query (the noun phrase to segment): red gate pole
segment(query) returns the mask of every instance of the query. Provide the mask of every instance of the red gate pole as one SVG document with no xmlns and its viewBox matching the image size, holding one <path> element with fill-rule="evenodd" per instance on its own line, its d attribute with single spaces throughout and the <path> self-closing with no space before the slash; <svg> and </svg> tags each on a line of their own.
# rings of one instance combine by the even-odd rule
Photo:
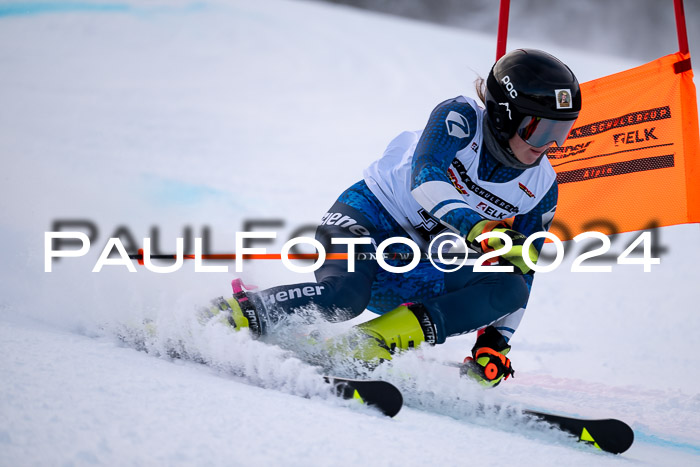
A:
<svg viewBox="0 0 700 467">
<path fill-rule="evenodd" d="M 685 16 L 683 4 L 683 0 L 674 0 L 674 5 L 676 22 L 678 38 L 679 48 L 679 52 L 685 54 L 689 54 L 689 49 L 687 35 Z"/>
<path fill-rule="evenodd" d="M 500 0 L 499 17 L 497 41 L 497 45 L 496 60 L 500 59 L 505 54 L 508 30 L 510 0 Z M 676 0 L 677 2 L 681 0 Z"/>
</svg>

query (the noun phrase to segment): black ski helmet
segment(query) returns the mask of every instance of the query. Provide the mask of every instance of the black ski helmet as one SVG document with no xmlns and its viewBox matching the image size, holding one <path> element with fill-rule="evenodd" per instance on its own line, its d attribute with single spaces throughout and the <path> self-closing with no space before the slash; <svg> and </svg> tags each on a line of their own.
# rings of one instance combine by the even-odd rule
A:
<svg viewBox="0 0 700 467">
<path fill-rule="evenodd" d="M 507 148 L 509 139 L 518 132 L 525 141 L 536 147 L 553 142 L 562 145 L 581 109 L 581 95 L 578 81 L 569 67 L 555 57 L 542 51 L 533 49 L 519 49 L 510 52 L 499 59 L 492 68 L 486 81 L 486 109 L 491 129 L 501 145 Z"/>
</svg>

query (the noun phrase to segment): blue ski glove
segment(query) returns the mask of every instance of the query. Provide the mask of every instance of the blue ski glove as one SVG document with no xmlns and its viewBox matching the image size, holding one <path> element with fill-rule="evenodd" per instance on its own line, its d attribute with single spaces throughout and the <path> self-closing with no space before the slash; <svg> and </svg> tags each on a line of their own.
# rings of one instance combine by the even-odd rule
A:
<svg viewBox="0 0 700 467">
<path fill-rule="evenodd" d="M 510 361 L 506 356 L 511 348 L 507 343 L 504 337 L 492 326 L 488 326 L 485 330 L 478 338 L 472 350 L 472 357 L 466 357 L 464 362 L 460 369 L 460 375 L 474 380 L 486 387 L 495 387 L 502 381 L 515 374 Z"/>
<path fill-rule="evenodd" d="M 510 250 L 498 256 L 498 265 L 514 265 L 514 272 L 521 274 L 533 273 L 530 268 L 525 262 L 523 258 L 524 253 L 528 256 L 532 263 L 536 263 L 538 259 L 538 253 L 532 242 L 526 251 L 524 249 L 524 243 L 527 237 L 521 233 L 511 229 L 511 225 L 505 221 L 493 221 L 483 220 L 473 226 L 466 238 L 467 244 L 472 248 L 483 253 L 485 253 L 503 248 L 505 245 L 501 238 L 493 237 L 478 242 L 474 239 L 483 233 L 494 232 L 501 232 L 508 236 L 512 241 L 513 245 Z"/>
</svg>

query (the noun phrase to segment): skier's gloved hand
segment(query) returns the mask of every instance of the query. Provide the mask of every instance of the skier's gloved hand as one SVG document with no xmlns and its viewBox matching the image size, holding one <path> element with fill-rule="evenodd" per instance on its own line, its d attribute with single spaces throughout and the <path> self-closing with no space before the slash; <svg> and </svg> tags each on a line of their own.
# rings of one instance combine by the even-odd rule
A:
<svg viewBox="0 0 700 467">
<path fill-rule="evenodd" d="M 472 357 L 466 357 L 460 371 L 461 376 L 472 378 L 484 386 L 489 387 L 495 387 L 502 381 L 515 374 L 510 361 L 505 355 L 512 349 L 507 343 L 504 337 L 492 326 L 488 326 L 485 330 L 478 338 L 472 350 Z"/>
<path fill-rule="evenodd" d="M 485 253 L 503 248 L 505 244 L 499 237 L 493 237 L 477 242 L 475 238 L 483 233 L 494 232 L 500 232 L 508 236 L 512 241 L 513 245 L 510 250 L 498 256 L 498 265 L 514 265 L 514 272 L 522 274 L 526 274 L 532 272 L 529 266 L 528 267 L 522 256 L 527 255 L 532 263 L 536 263 L 538 259 L 538 253 L 532 242 L 525 251 L 524 244 L 527 237 L 521 233 L 512 229 L 510 224 L 505 221 L 493 221 L 483 220 L 473 226 L 466 238 L 467 244 L 472 248 L 479 252 Z"/>
</svg>

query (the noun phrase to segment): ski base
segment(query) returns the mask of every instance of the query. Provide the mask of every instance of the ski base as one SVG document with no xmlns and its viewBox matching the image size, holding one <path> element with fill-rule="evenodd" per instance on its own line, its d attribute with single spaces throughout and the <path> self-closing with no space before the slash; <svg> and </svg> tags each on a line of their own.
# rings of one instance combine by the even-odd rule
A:
<svg viewBox="0 0 700 467">
<path fill-rule="evenodd" d="M 580 442 L 590 444 L 603 451 L 615 454 L 619 454 L 629 449 L 634 441 L 634 433 L 631 427 L 622 421 L 615 419 L 608 419 L 590 420 L 563 416 L 531 410 L 523 410 L 523 414 L 536 418 L 578 438 Z"/>
<path fill-rule="evenodd" d="M 360 380 L 329 376 L 325 376 L 324 380 L 333 386 L 336 395 L 346 400 L 355 399 L 369 406 L 377 409 L 386 416 L 393 417 L 399 412 L 403 405 L 403 397 L 399 389 L 392 384 L 388 382 L 380 380 Z"/>
</svg>

